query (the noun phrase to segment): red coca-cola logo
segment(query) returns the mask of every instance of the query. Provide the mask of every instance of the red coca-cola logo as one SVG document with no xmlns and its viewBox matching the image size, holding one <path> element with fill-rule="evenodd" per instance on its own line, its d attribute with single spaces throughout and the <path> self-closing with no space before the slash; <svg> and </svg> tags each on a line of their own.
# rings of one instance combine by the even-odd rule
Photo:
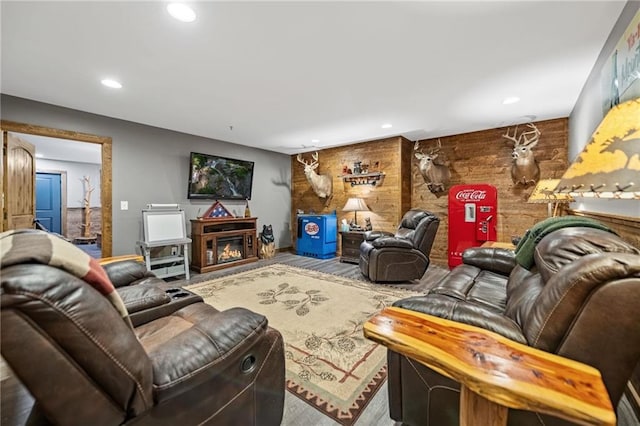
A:
<svg viewBox="0 0 640 426">
<path fill-rule="evenodd" d="M 486 197 L 486 190 L 464 189 L 466 190 L 461 190 L 456 194 L 455 199 L 462 201 L 475 201 L 484 200 Z"/>
<path fill-rule="evenodd" d="M 316 223 L 310 222 L 306 224 L 304 228 L 305 232 L 309 235 L 315 235 L 319 233 L 319 227 Z"/>
</svg>

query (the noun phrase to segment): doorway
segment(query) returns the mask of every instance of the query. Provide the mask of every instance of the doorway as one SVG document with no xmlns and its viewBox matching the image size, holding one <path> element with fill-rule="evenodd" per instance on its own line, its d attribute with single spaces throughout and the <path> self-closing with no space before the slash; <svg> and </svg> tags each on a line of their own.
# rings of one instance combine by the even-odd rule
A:
<svg viewBox="0 0 640 426">
<path fill-rule="evenodd" d="M 99 145 L 101 157 L 101 170 L 99 178 L 100 186 L 100 196 L 102 212 L 100 221 L 101 235 L 101 253 L 103 257 L 110 257 L 112 254 L 112 139 L 108 137 L 70 131 L 1 120 L 0 127 L 3 133 L 9 132 L 30 135 L 45 136 L 50 138 L 63 139 L 67 141 L 72 141 Z M 8 194 L 7 188 L 11 185 L 5 172 L 3 179 L 3 194 Z M 6 214 L 6 209 L 11 200 L 5 200 L 4 207 Z M 78 144 L 78 149 L 82 146 Z M 3 172 L 0 168 L 0 174 Z M 36 213 L 34 205 L 34 214 Z"/>
</svg>

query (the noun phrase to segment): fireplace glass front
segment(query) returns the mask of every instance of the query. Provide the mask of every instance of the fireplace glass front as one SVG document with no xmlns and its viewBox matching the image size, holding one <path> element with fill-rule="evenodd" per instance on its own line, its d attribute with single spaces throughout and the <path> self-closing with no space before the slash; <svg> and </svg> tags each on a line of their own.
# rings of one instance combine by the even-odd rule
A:
<svg viewBox="0 0 640 426">
<path fill-rule="evenodd" d="M 236 261 L 244 258 L 243 249 L 243 236 L 238 236 L 236 237 L 219 238 L 217 241 L 217 256 L 218 264 Z"/>
</svg>

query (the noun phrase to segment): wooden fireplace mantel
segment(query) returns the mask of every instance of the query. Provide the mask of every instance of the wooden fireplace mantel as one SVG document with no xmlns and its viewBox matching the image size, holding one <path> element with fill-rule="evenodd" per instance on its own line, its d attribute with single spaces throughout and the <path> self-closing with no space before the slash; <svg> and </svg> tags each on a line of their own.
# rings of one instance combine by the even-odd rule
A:
<svg viewBox="0 0 640 426">
<path fill-rule="evenodd" d="M 207 218 L 191 219 L 191 224 L 192 252 L 193 250 L 191 268 L 200 273 L 204 273 L 242 264 L 258 261 L 257 249 L 256 228 L 257 217 L 248 218 Z M 218 261 L 218 244 L 226 244 L 229 237 L 242 237 L 242 258 L 226 262 Z"/>
</svg>

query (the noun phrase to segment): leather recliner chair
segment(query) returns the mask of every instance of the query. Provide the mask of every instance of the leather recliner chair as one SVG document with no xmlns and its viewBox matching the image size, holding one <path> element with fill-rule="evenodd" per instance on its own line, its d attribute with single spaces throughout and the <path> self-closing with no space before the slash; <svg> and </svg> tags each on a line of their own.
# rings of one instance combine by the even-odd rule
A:
<svg viewBox="0 0 640 426">
<path fill-rule="evenodd" d="M 160 302 L 137 310 L 145 314 L 133 321 L 136 325 L 132 330 L 107 298 L 76 276 L 52 266 L 36 263 L 3 266 L 1 272 L 1 352 L 8 364 L 36 400 L 28 424 L 101 425 L 140 424 L 167 425 L 213 424 L 224 425 L 280 425 L 283 412 L 285 382 L 283 341 L 279 332 L 269 327 L 266 317 L 242 308 L 220 311 L 200 301 L 199 297 L 187 292 L 188 302 L 173 303 L 174 297 L 158 287 L 161 281 L 147 275 L 140 281 L 130 274 L 134 266 L 108 266 L 109 276 L 120 281 L 119 285 L 137 283 L 133 289 L 139 301 L 144 301 L 144 292 L 151 291 Z"/>
<path fill-rule="evenodd" d="M 614 407 L 618 404 L 625 386 L 640 358 L 640 308 L 640 251 L 613 234 L 602 230 L 585 227 L 570 227 L 551 232 L 537 243 L 533 252 L 533 267 L 527 269 L 517 262 L 513 251 L 493 248 L 471 248 L 463 252 L 463 263 L 430 288 L 426 294 L 396 301 L 395 306 L 487 329 L 521 343 L 593 366 L 599 370 Z M 459 424 L 459 384 L 411 359 L 388 350 L 389 405 L 391 418 L 408 425 L 451 426 Z M 565 426 L 573 423 L 543 414 L 509 409 L 508 426 Z"/>
<path fill-rule="evenodd" d="M 378 231 L 370 231 L 365 234 L 365 239 L 360 247 L 359 267 L 363 275 L 373 282 L 392 282 L 407 281 L 422 278 L 430 263 L 429 256 L 439 225 L 439 218 L 431 213 L 420 209 L 413 209 L 406 212 L 395 234 Z"/>
</svg>

